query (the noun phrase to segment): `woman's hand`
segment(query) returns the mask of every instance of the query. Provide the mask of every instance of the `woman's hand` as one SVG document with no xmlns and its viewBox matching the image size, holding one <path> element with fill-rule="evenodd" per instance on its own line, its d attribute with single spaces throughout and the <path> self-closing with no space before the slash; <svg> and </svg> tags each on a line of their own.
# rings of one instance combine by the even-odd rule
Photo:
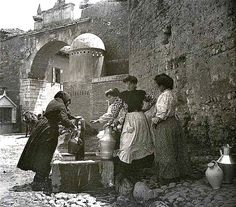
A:
<svg viewBox="0 0 236 207">
<path fill-rule="evenodd" d="M 78 145 L 82 145 L 83 144 L 83 140 L 80 138 L 78 138 Z"/>
<path fill-rule="evenodd" d="M 95 123 L 99 123 L 99 120 L 91 120 L 90 123 L 95 124 Z"/>
<path fill-rule="evenodd" d="M 63 158 L 60 152 L 56 149 L 54 153 L 53 159 L 54 161 L 57 160 L 62 160 Z"/>
<path fill-rule="evenodd" d="M 114 127 L 116 127 L 120 124 L 119 120 L 113 120 L 113 122 L 112 123 Z"/>
<path fill-rule="evenodd" d="M 156 124 L 160 122 L 160 118 L 156 117 L 154 117 L 150 120 L 152 120 L 152 123 Z"/>
<path fill-rule="evenodd" d="M 154 117 L 150 120 L 152 121 L 151 126 L 154 128 L 156 128 L 158 123 L 162 120 L 161 119 L 157 117 Z"/>
<path fill-rule="evenodd" d="M 103 129 L 104 129 L 109 126 L 111 126 L 111 123 L 107 122 L 109 123 L 107 123 L 103 125 Z"/>
<path fill-rule="evenodd" d="M 74 123 L 73 126 L 70 127 L 70 131 L 77 131 L 78 129 L 76 125 Z"/>
<path fill-rule="evenodd" d="M 158 125 L 152 122 L 151 125 L 152 128 L 156 129 L 157 126 Z"/>
<path fill-rule="evenodd" d="M 142 110 L 144 113 L 150 110 L 152 106 L 148 106 L 142 109 Z"/>
</svg>

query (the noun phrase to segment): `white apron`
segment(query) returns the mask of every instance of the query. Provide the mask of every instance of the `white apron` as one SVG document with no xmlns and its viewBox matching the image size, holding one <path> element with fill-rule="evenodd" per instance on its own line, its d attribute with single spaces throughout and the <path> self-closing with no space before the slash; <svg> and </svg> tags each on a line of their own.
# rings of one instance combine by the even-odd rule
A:
<svg viewBox="0 0 236 207">
<path fill-rule="evenodd" d="M 131 112 L 126 114 L 125 120 L 123 128 L 120 139 L 120 148 L 117 154 L 119 157 L 119 159 L 123 162 L 130 164 L 133 160 L 137 160 L 145 157 L 152 154 L 153 152 L 153 144 L 152 137 L 149 125 L 146 117 L 144 113 L 142 112 Z"/>
</svg>

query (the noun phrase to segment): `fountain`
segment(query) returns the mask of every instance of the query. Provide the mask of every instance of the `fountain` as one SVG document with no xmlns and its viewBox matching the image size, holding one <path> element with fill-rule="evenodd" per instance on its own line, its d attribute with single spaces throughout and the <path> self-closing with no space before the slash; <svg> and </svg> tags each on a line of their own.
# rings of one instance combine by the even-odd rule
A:
<svg viewBox="0 0 236 207">
<path fill-rule="evenodd" d="M 97 153 L 93 152 L 85 152 L 84 141 L 85 143 L 85 124 L 84 119 L 81 118 L 77 120 L 77 133 L 68 133 L 64 134 L 62 138 L 59 139 L 59 143 L 58 150 L 61 155 L 61 159 L 57 159 L 52 161 L 52 191 L 56 193 L 57 192 L 80 192 L 86 190 L 93 190 L 97 188 L 105 188 L 113 186 L 114 178 L 114 165 L 112 160 L 107 160 L 101 159 Z M 74 144 L 77 139 L 78 149 L 74 145 L 71 149 L 70 142 L 73 139 Z"/>
</svg>

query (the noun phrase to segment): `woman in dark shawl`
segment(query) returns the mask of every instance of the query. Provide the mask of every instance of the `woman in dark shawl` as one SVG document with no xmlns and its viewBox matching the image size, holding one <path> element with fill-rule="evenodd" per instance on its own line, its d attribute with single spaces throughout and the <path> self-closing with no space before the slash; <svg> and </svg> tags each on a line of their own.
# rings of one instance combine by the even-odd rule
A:
<svg viewBox="0 0 236 207">
<path fill-rule="evenodd" d="M 33 190 L 42 190 L 47 188 L 49 179 L 48 178 L 51 168 L 50 164 L 54 153 L 56 149 L 58 141 L 59 133 L 59 123 L 68 128 L 75 128 L 74 124 L 70 120 L 71 117 L 68 113 L 67 107 L 71 102 L 69 94 L 60 90 L 54 97 L 54 98 L 48 105 L 44 114 L 43 118 L 39 119 L 30 136 L 23 151 L 18 163 L 17 167 L 23 170 L 31 170 L 36 172 L 32 185 Z"/>
</svg>

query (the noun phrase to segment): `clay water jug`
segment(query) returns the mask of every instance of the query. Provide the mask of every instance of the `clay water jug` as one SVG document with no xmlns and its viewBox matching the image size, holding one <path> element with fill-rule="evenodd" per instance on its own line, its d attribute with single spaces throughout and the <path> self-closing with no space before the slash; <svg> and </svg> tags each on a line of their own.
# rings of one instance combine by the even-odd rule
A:
<svg viewBox="0 0 236 207">
<path fill-rule="evenodd" d="M 224 174 L 223 183 L 229 184 L 233 183 L 233 180 L 235 176 L 235 168 L 236 162 L 231 154 L 231 146 L 230 148 L 229 144 L 225 144 L 220 150 L 220 154 L 221 154 L 220 158 L 216 161 L 220 164 L 219 165 L 223 171 Z"/>
<path fill-rule="evenodd" d="M 212 187 L 214 189 L 219 189 L 222 183 L 223 179 L 223 173 L 222 169 L 218 166 L 217 162 L 213 160 L 212 162 L 208 163 L 208 167 L 205 173 L 207 179 L 209 183 Z"/>
<path fill-rule="evenodd" d="M 113 158 L 113 154 L 115 145 L 116 142 L 112 132 L 112 126 L 108 125 L 107 127 L 106 125 L 105 131 L 103 136 L 100 140 L 100 155 L 101 159 L 111 159 Z"/>
</svg>

